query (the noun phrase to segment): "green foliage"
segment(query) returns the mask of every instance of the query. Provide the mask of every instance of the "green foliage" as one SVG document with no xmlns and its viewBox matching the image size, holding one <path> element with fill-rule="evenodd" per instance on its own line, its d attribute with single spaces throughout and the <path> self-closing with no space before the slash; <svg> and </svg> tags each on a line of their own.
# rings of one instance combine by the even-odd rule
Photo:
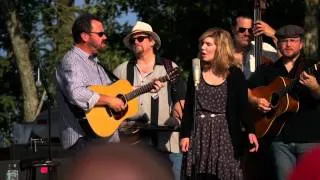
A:
<svg viewBox="0 0 320 180">
<path fill-rule="evenodd" d="M 79 11 L 76 7 L 72 6 L 68 6 L 68 4 L 63 4 L 58 1 L 54 4 L 44 4 L 41 9 L 41 17 L 40 19 L 42 23 L 42 29 L 39 30 L 41 35 L 38 37 L 37 46 L 38 51 L 40 51 L 41 55 L 40 59 L 41 63 L 45 64 L 46 71 L 48 72 L 47 77 L 52 77 L 49 75 L 53 74 L 55 67 L 59 61 L 63 56 L 72 46 L 72 42 L 71 27 L 73 22 L 75 18 L 75 13 Z"/>
<path fill-rule="evenodd" d="M 253 15 L 253 0 L 195 0 L 191 1 L 175 0 L 129 0 L 129 6 L 137 12 L 139 19 L 140 19 L 151 24 L 154 30 L 160 35 L 163 45 L 160 51 L 161 54 L 174 60 L 187 69 L 191 69 L 191 59 L 197 56 L 198 48 L 198 37 L 207 29 L 213 27 L 220 27 L 230 31 L 231 21 L 237 11 L 242 10 L 252 11 Z M 303 22 L 305 6 L 304 0 L 292 0 L 288 1 L 278 0 L 268 0 L 267 3 L 270 4 L 263 15 L 262 19 L 274 26 L 276 28 L 288 23 L 300 24 Z"/>
<path fill-rule="evenodd" d="M 111 71 L 118 65 L 124 61 L 128 60 L 130 57 L 130 52 L 126 49 L 122 43 L 122 40 L 129 28 L 127 24 L 121 25 L 115 19 L 120 16 L 122 13 L 126 13 L 128 9 L 128 5 L 127 1 L 123 0 L 107 0 L 109 1 L 98 0 L 96 4 L 86 7 L 83 11 L 95 14 L 99 17 L 104 21 L 105 29 L 108 35 L 107 46 L 106 50 L 102 52 L 99 56 L 99 58 L 104 65 Z"/>
<path fill-rule="evenodd" d="M 285 1 L 279 0 L 273 0 L 269 2 L 269 5 L 264 17 L 275 29 L 279 28 L 284 25 L 290 24 L 294 24 L 299 25 L 303 27 L 305 23 L 306 6 L 306 4 L 305 0 L 289 0 Z"/>
<path fill-rule="evenodd" d="M 192 1 L 183 1 L 175 0 L 177 1 L 161 0 L 130 0 L 129 3 L 132 8 L 136 10 L 140 19 L 151 24 L 155 31 L 160 35 L 163 45 L 160 51 L 162 55 L 173 59 L 179 64 L 184 66 L 188 69 L 190 67 L 189 63 L 192 58 L 197 56 L 198 37 L 207 29 L 213 27 L 220 27 L 228 29 L 230 26 L 231 19 L 230 18 L 236 9 L 242 5 L 249 7 L 248 1 L 240 0 L 218 1 L 209 0 L 203 1 L 198 0 Z"/>
<path fill-rule="evenodd" d="M 20 92 L 19 89 L 20 84 L 18 82 L 17 84 L 19 78 L 14 69 L 11 63 L 12 62 L 8 59 L 1 57 L 0 58 L 0 85 L 1 83 L 2 87 L 0 90 L 0 141 L 1 146 L 7 146 L 10 144 L 11 140 L 11 126 L 12 122 L 16 121 L 20 118 L 19 113 L 19 107 L 21 107 L 21 103 L 18 101 Z"/>
<path fill-rule="evenodd" d="M 116 19 L 123 11 L 126 12 L 126 1 L 116 0 L 109 0 L 107 1 L 97 1 L 93 2 L 87 1 L 85 6 L 81 9 L 74 6 L 69 6 L 62 4 L 57 4 L 57 6 L 47 5 L 43 6 L 42 11 L 43 32 L 43 36 L 39 39 L 38 49 L 42 50 L 42 59 L 44 60 L 50 74 L 54 73 L 54 68 L 64 55 L 72 46 L 71 26 L 72 26 L 74 20 L 78 14 L 85 13 L 91 13 L 96 15 L 104 21 L 105 27 L 108 34 L 108 48 L 100 54 L 100 60 L 112 70 L 116 65 L 125 60 L 128 55 L 122 44 L 122 39 L 124 35 L 122 33 L 127 27 L 126 25 L 120 26 Z"/>
<path fill-rule="evenodd" d="M 0 62 L 0 84 L 2 84 L 2 87 L 0 91 L 0 128 L 4 128 L 8 127 L 8 125 L 12 120 L 16 119 L 15 113 L 18 109 L 17 108 L 18 104 L 16 104 L 16 102 L 17 98 L 14 96 L 20 93 L 14 90 L 15 86 L 20 85 L 18 84 L 10 83 L 9 79 L 13 80 L 17 78 L 17 75 L 14 74 L 10 61 L 7 60 L 1 57 Z"/>
</svg>

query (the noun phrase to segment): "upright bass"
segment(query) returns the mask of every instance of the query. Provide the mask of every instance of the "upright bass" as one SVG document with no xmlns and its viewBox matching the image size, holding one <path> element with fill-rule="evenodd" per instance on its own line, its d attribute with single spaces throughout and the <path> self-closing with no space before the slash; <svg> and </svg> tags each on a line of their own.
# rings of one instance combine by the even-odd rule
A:
<svg viewBox="0 0 320 180">
<path fill-rule="evenodd" d="M 267 130 L 269 126 L 269 123 L 266 124 L 266 118 L 268 119 L 265 114 L 259 111 L 254 107 L 252 109 L 252 114 L 255 126 L 256 132 L 257 137 L 262 137 L 267 134 Z M 251 70 L 254 71 L 260 66 L 263 64 L 269 64 L 273 61 L 265 57 L 264 58 L 262 54 L 263 48 L 262 50 L 263 39 L 261 35 L 257 35 L 259 36 L 254 36 L 254 43 L 255 41 L 254 49 L 254 55 L 255 59 L 254 63 L 255 63 L 253 68 L 255 68 Z M 262 17 L 262 11 L 266 9 L 266 0 L 254 0 L 254 23 L 258 22 L 256 21 L 261 21 Z M 260 97 L 264 97 L 264 98 L 270 94 L 265 92 L 264 87 L 259 87 L 251 90 L 252 94 L 255 96 Z M 265 124 L 260 124 L 263 122 Z"/>
<path fill-rule="evenodd" d="M 256 69 L 263 63 L 262 59 L 264 59 L 262 56 L 262 46 L 263 40 L 261 35 L 257 36 L 255 36 L 254 39 L 255 44 L 254 48 L 255 64 L 255 69 Z M 266 4 L 265 0 L 255 0 L 254 3 L 254 23 L 261 20 L 261 18 L 262 10 L 266 9 Z"/>
</svg>

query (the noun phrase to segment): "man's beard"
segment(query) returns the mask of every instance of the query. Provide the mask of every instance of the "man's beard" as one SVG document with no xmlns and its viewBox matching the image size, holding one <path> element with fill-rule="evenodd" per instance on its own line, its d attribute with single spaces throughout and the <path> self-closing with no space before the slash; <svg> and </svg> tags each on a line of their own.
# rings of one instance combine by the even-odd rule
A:
<svg viewBox="0 0 320 180">
<path fill-rule="evenodd" d="M 295 52 L 289 55 L 283 54 L 285 57 L 285 58 L 292 59 L 297 57 L 298 55 L 299 57 L 300 51 L 296 52 Z"/>
<path fill-rule="evenodd" d="M 239 49 L 245 49 L 249 47 L 250 47 L 251 43 L 250 44 L 251 40 L 250 38 L 246 40 L 245 40 L 241 38 L 239 39 L 237 39 L 236 42 L 235 47 Z"/>
<path fill-rule="evenodd" d="M 101 44 L 96 43 L 92 43 L 89 45 L 95 49 L 95 51 L 100 52 L 101 52 L 105 49 L 106 45 L 104 42 L 99 43 Z"/>
<path fill-rule="evenodd" d="M 142 47 L 140 46 L 136 46 L 136 48 L 135 46 L 133 50 L 136 55 L 139 55 L 143 53 L 144 51 Z"/>
</svg>

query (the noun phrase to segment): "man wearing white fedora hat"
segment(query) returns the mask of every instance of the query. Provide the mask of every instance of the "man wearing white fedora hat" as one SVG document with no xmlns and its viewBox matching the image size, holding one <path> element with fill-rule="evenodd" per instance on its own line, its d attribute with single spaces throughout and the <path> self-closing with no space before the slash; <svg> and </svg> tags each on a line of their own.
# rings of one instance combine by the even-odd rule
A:
<svg viewBox="0 0 320 180">
<path fill-rule="evenodd" d="M 123 40 L 125 46 L 132 51 L 136 58 L 125 62 L 120 65 L 114 70 L 114 74 L 121 79 L 127 79 L 132 83 L 134 87 L 138 87 L 147 83 L 159 77 L 166 75 L 169 70 L 178 66 L 170 60 L 164 58 L 160 58 L 157 53 L 161 45 L 161 40 L 157 33 L 155 33 L 150 25 L 144 22 L 137 21 L 132 30 Z M 180 78 L 174 83 L 165 82 L 163 86 L 166 86 L 156 93 L 147 93 L 139 96 L 139 100 L 140 104 L 139 109 L 139 113 L 131 120 L 138 121 L 143 121 L 149 123 L 152 127 L 176 127 L 180 125 L 180 121 L 182 114 L 182 108 L 184 103 L 185 87 L 184 83 Z M 142 141 L 149 145 L 152 144 L 158 150 L 167 155 L 173 164 L 173 171 L 175 175 L 175 179 L 180 179 L 180 174 L 182 155 L 179 148 L 179 133 L 167 130 L 168 131 L 157 131 L 155 128 L 153 132 L 148 134 Z"/>
</svg>

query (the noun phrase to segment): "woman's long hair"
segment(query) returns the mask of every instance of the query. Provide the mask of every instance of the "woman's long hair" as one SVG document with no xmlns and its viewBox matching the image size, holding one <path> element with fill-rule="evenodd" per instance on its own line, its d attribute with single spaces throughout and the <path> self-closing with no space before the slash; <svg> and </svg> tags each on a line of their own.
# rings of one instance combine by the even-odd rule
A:
<svg viewBox="0 0 320 180">
<path fill-rule="evenodd" d="M 212 68 L 209 66 L 214 66 L 216 73 L 222 75 L 226 75 L 228 72 L 229 67 L 233 64 L 235 64 L 234 59 L 234 47 L 233 42 L 231 36 L 229 32 L 220 28 L 211 28 L 207 30 L 200 36 L 199 41 L 199 46 L 200 46 L 205 38 L 210 37 L 214 39 L 214 44 L 215 42 L 216 48 L 215 55 L 211 62 L 213 63 L 209 64 L 203 64 L 204 68 Z"/>
</svg>

